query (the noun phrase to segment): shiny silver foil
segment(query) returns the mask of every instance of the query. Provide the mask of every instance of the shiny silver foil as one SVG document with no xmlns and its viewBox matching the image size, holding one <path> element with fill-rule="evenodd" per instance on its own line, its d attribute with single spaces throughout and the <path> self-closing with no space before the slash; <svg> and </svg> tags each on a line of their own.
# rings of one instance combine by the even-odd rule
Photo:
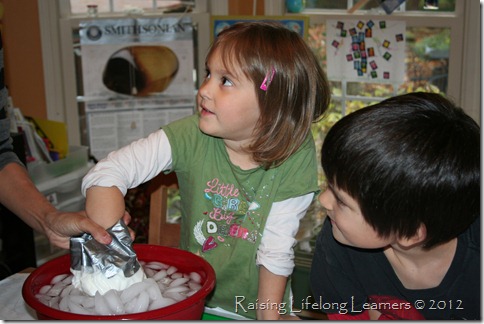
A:
<svg viewBox="0 0 484 324">
<path fill-rule="evenodd" d="M 90 271 L 94 272 L 95 269 L 100 270 L 107 278 L 111 278 L 119 272 L 123 271 L 125 277 L 130 277 L 136 273 L 141 266 L 138 260 L 135 252 L 132 247 L 132 242 L 127 225 L 121 220 L 106 231 L 112 236 L 112 242 L 108 245 L 102 244 L 98 242 L 89 234 L 85 233 L 79 237 L 74 237 L 70 238 L 71 269 L 81 271 Z"/>
</svg>

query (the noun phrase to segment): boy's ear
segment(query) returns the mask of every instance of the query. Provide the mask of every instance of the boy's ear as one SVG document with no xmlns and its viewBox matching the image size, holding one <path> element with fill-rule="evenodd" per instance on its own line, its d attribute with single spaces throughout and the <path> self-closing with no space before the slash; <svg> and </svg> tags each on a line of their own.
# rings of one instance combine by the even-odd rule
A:
<svg viewBox="0 0 484 324">
<path fill-rule="evenodd" d="M 427 235 L 426 226 L 422 223 L 419 227 L 414 235 L 410 237 L 401 237 L 398 241 L 399 244 L 404 247 L 409 248 L 413 247 L 420 244 L 425 240 Z"/>
</svg>

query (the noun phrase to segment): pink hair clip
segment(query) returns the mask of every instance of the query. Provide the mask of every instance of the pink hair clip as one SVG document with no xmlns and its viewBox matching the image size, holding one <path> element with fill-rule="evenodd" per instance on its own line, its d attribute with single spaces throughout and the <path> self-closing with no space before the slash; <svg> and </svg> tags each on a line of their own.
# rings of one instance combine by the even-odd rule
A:
<svg viewBox="0 0 484 324">
<path fill-rule="evenodd" d="M 267 73 L 263 81 L 260 86 L 260 89 L 264 91 L 268 91 L 267 90 L 272 81 L 276 71 L 274 70 L 276 69 L 272 68 L 272 71 Z"/>
</svg>

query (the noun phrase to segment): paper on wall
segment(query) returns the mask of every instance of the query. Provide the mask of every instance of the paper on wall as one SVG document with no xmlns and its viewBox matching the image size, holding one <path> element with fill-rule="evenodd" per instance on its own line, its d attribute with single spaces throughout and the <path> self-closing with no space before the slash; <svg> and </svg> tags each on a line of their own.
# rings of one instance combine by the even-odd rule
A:
<svg viewBox="0 0 484 324">
<path fill-rule="evenodd" d="M 406 23 L 401 21 L 388 21 L 384 19 L 362 19 L 358 20 L 328 20 L 326 25 L 327 71 L 329 80 L 343 81 L 393 83 L 403 83 L 405 75 L 405 39 Z"/>
</svg>

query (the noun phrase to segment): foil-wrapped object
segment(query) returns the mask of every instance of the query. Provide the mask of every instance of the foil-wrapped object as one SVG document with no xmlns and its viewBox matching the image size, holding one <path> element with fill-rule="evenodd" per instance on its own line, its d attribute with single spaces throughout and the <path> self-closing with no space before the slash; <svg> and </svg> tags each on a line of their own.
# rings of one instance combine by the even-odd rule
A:
<svg viewBox="0 0 484 324">
<path fill-rule="evenodd" d="M 79 237 L 71 237 L 70 242 L 71 264 L 71 271 L 74 275 L 73 281 L 73 285 L 88 294 L 93 295 L 98 291 L 102 294 L 111 289 L 123 290 L 132 284 L 141 281 L 146 278 L 143 270 L 132 247 L 132 242 L 127 225 L 121 220 L 106 231 L 112 236 L 112 242 L 108 245 L 102 244 L 98 242 L 89 234 L 85 233 Z"/>
</svg>

